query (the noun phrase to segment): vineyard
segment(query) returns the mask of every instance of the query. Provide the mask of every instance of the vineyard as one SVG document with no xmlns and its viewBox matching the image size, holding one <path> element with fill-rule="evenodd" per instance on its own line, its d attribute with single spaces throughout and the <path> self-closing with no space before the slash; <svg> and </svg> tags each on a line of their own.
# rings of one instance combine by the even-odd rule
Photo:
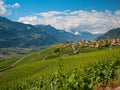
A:
<svg viewBox="0 0 120 90">
<path fill-rule="evenodd" d="M 117 79 L 116 77 L 118 76 L 116 70 L 120 64 L 120 61 L 118 61 L 118 58 L 114 58 L 114 61 L 109 58 L 103 62 L 98 62 L 94 64 L 96 65 L 92 65 L 85 67 L 83 68 L 85 69 L 78 68 L 80 67 L 73 69 L 75 70 L 70 70 L 65 73 L 64 71 L 63 73 L 64 68 L 60 66 L 59 65 L 59 69 L 56 72 L 52 74 L 50 79 L 46 81 L 45 82 L 44 77 L 40 77 L 40 79 L 35 81 L 27 81 L 23 83 L 25 84 L 18 84 L 13 87 L 13 90 L 24 90 L 28 89 L 33 90 L 93 90 L 95 89 L 97 84 L 100 83 L 107 84 L 107 81 L 110 79 Z"/>
<path fill-rule="evenodd" d="M 6 66 L 2 67 L 2 60 L 1 63 L 1 67 L 3 68 L 11 66 L 17 59 L 21 59 L 21 61 L 13 67 L 1 73 L 0 74 L 0 90 L 95 90 L 98 85 L 101 84 L 107 85 L 108 80 L 112 79 L 115 83 L 120 83 L 120 48 L 118 47 L 112 48 L 112 51 L 108 48 L 99 49 L 93 48 L 90 51 L 90 48 L 87 49 L 86 48 L 78 50 L 84 53 L 76 54 L 71 54 L 72 49 L 68 48 L 61 48 L 59 53 L 53 53 L 54 49 L 56 48 L 52 47 L 41 52 L 37 52 L 20 57 L 16 57 L 9 60 L 12 60 L 7 65 L 8 60 L 7 59 Z M 68 54 L 70 55 L 65 55 Z"/>
</svg>

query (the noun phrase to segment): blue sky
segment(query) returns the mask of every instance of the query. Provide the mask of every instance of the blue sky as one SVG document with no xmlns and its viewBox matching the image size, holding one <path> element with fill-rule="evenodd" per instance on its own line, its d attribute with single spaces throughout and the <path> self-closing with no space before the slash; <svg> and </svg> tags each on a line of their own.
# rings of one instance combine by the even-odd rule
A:
<svg viewBox="0 0 120 90">
<path fill-rule="evenodd" d="M 109 10 L 114 12 L 115 10 L 119 10 L 120 8 L 120 0 L 6 0 L 5 3 L 8 4 L 12 4 L 16 3 L 16 2 L 20 4 L 20 7 L 11 11 L 15 12 L 12 14 L 14 15 L 6 16 L 13 19 L 16 19 L 22 16 L 30 15 L 37 12 L 42 12 L 51 11 L 55 10 L 56 11 L 73 10 L 71 11 L 80 10 L 85 10 L 89 11 L 90 10 L 94 10 L 92 9 L 99 11 Z"/>
<path fill-rule="evenodd" d="M 59 29 L 63 29 L 70 32 L 72 29 L 76 30 L 76 35 L 80 30 L 87 31 L 94 33 L 103 33 L 112 28 L 119 27 L 120 25 L 118 21 L 119 19 L 120 21 L 120 0 L 0 0 L 0 15 L 8 18 L 12 20 L 21 22 L 25 23 L 34 24 L 49 24 Z M 102 30 L 99 30 L 99 28 L 102 28 Z M 105 26 L 102 25 L 106 24 L 105 25 Z M 110 19 L 112 20 L 109 20 Z M 66 23 L 63 23 L 64 22 Z M 84 23 L 81 23 L 82 22 Z"/>
</svg>

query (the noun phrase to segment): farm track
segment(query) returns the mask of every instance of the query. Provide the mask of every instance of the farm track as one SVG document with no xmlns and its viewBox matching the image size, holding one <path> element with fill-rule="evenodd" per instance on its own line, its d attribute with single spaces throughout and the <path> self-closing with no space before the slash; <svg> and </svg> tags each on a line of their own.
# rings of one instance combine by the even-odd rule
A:
<svg viewBox="0 0 120 90">
<path fill-rule="evenodd" d="M 29 55 L 26 56 L 19 59 L 14 63 L 10 66 L 1 70 L 0 71 L 0 75 L 7 70 L 12 68 L 17 64 L 23 59 L 29 56 Z"/>
<path fill-rule="evenodd" d="M 10 67 L 13 67 L 21 61 L 24 57 L 21 58 L 11 65 Z"/>
</svg>

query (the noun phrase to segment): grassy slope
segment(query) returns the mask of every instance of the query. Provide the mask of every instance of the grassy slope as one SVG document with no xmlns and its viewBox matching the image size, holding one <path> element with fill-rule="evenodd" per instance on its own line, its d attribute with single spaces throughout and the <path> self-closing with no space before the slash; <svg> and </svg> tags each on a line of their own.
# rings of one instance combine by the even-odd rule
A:
<svg viewBox="0 0 120 90">
<path fill-rule="evenodd" d="M 4 59 L 0 59 L 0 71 L 5 69 L 9 67 L 19 59 L 21 58 L 17 56 L 18 57 L 8 58 Z"/>
<path fill-rule="evenodd" d="M 49 78 L 52 73 L 53 73 L 58 69 L 59 65 L 62 65 L 66 71 L 70 69 L 74 69 L 76 67 L 80 66 L 81 68 L 89 64 L 93 64 L 93 63 L 103 59 L 104 58 L 110 57 L 116 54 L 118 54 L 118 56 L 120 52 L 120 48 L 109 50 L 110 49 L 98 50 L 93 49 L 94 52 L 83 53 L 76 55 L 64 56 L 57 58 L 56 59 L 57 55 L 53 54 L 54 47 L 50 48 L 48 48 L 48 49 L 42 52 L 38 52 L 26 55 L 27 56 L 20 57 L 23 58 L 21 62 L 16 65 L 16 66 L 12 68 L 7 70 L 0 75 L 0 85 L 3 86 L 3 87 L 7 85 L 9 87 L 16 82 L 23 82 L 27 80 L 32 80 L 37 79 L 41 76 L 46 76 L 44 77 Z M 64 50 L 66 49 L 63 49 L 63 53 L 61 50 L 61 55 L 68 54 L 68 52 L 65 53 Z M 88 52 L 85 50 L 83 50 L 83 52 Z M 70 50 L 69 52 L 69 54 L 71 54 Z M 68 49 L 69 49 L 70 48 L 65 48 Z M 90 51 L 92 51 L 91 49 Z"/>
</svg>

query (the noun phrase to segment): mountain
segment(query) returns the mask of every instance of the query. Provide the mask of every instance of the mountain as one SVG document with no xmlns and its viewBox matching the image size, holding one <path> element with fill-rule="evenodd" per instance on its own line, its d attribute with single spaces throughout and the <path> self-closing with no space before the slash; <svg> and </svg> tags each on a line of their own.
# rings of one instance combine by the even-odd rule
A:
<svg viewBox="0 0 120 90">
<path fill-rule="evenodd" d="M 82 32 L 84 31 L 80 32 L 79 36 L 83 39 L 88 40 L 93 40 L 97 37 L 101 35 L 102 34 L 93 34 L 89 32 Z"/>
<path fill-rule="evenodd" d="M 46 32 L 52 36 L 54 36 L 57 40 L 59 42 L 72 41 L 77 41 L 81 39 L 80 37 L 69 32 L 63 31 L 65 30 L 60 30 L 55 28 L 50 25 L 35 25 L 35 27 Z"/>
<path fill-rule="evenodd" d="M 0 47 L 27 47 L 36 46 L 51 45 L 59 42 L 72 41 L 79 40 L 81 39 L 77 36 L 73 34 L 63 31 L 58 30 L 53 27 L 49 25 L 42 25 L 34 26 L 29 24 L 25 24 L 17 22 L 14 22 L 7 19 L 3 17 L 0 17 Z"/>
<path fill-rule="evenodd" d="M 63 30 L 60 30 L 56 29 L 50 25 L 37 25 L 34 27 L 36 27 L 43 30 L 47 31 L 49 34 L 53 35 L 59 39 L 61 42 L 61 40 L 64 41 L 64 40 L 69 41 L 77 41 L 83 39 L 88 40 L 92 40 L 101 35 L 102 34 L 93 34 L 89 32 L 84 32 L 82 31 L 78 33 L 80 34 L 76 34 L 76 31 L 75 33 L 76 30 L 72 30 L 71 32 L 67 32 Z"/>
<path fill-rule="evenodd" d="M 20 23 L 18 22 L 14 22 L 7 19 L 3 17 L 0 17 L 0 47 L 25 47 L 36 46 L 43 45 L 52 44 L 55 42 L 53 41 L 50 42 L 50 40 L 53 40 L 53 37 L 48 35 L 47 33 L 41 30 L 39 30 L 35 27 L 31 25 L 27 24 Z"/>
<path fill-rule="evenodd" d="M 81 39 L 88 40 L 93 40 L 102 34 L 93 34 L 89 32 L 78 29 L 72 29 L 71 32 L 76 35 L 78 35 Z"/>
<path fill-rule="evenodd" d="M 68 41 L 78 41 L 82 39 L 93 39 L 95 38 L 93 34 L 86 32 L 81 32 L 81 34 L 80 35 L 76 35 L 72 33 L 64 31 L 65 30 L 59 30 L 49 25 L 35 25 L 35 26 L 28 24 L 24 24 L 19 22 L 15 22 L 8 19 L 4 17 L 0 17 L 0 48 L 5 47 L 27 47 L 38 46 L 51 45 L 57 43 Z"/>
<path fill-rule="evenodd" d="M 106 39 L 119 38 L 120 38 L 120 28 L 118 28 L 110 30 L 103 35 L 98 37 L 97 40 Z"/>
</svg>

